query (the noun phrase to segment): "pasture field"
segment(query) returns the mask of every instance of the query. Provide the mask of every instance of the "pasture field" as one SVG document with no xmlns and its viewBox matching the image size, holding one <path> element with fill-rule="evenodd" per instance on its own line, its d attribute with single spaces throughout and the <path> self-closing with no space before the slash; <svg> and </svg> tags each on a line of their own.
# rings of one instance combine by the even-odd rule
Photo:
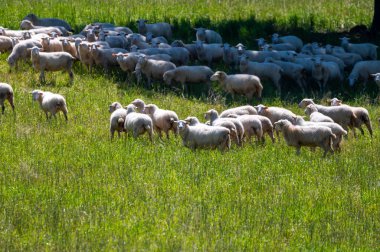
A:
<svg viewBox="0 0 380 252">
<path fill-rule="evenodd" d="M 369 110 L 374 130 L 373 139 L 367 133 L 354 139 L 351 133 L 344 141 L 341 152 L 322 159 L 321 149 L 314 152 L 304 147 L 298 157 L 294 148 L 287 147 L 283 139 L 273 145 L 268 138 L 265 144 L 246 144 L 242 149 L 234 146 L 227 152 L 204 150 L 192 151 L 183 147 L 180 137 L 160 140 L 156 137 L 152 145 L 146 135 L 135 140 L 131 137 L 109 140 L 109 120 L 108 105 L 115 100 L 125 105 L 136 98 L 176 111 L 181 119 L 191 114 L 203 119 L 203 113 L 212 108 L 221 111 L 225 108 L 244 104 L 244 99 L 227 103 L 222 93 L 212 100 L 201 97 L 182 98 L 175 92 L 163 88 L 158 92 L 144 89 L 132 83 L 124 84 L 124 77 L 117 71 L 105 76 L 100 70 L 91 75 L 76 62 L 74 83 L 70 86 L 67 74 L 46 72 L 47 84 L 41 85 L 38 81 L 38 74 L 28 64 L 11 73 L 5 60 L 8 54 L 0 54 L 0 82 L 8 82 L 14 87 L 16 112 L 12 113 L 7 103 L 5 114 L 0 117 L 0 249 L 7 251 L 121 251 L 192 251 L 313 250 L 318 251 L 343 250 L 378 251 L 380 247 L 380 130 L 376 119 L 380 116 L 380 106 L 365 92 L 359 92 L 346 102 L 352 105 L 364 106 Z M 286 29 L 308 27 L 313 16 L 315 32 L 338 31 L 359 23 L 370 24 L 373 1 L 312 1 L 304 8 L 304 1 L 163 1 L 60 1 L 8 1 L 0 11 L 0 24 L 15 29 L 26 14 L 33 12 L 39 15 L 64 18 L 78 30 L 91 21 L 109 21 L 120 25 L 131 24 L 141 16 L 153 21 L 166 20 L 174 23 L 197 24 L 204 22 L 216 27 L 230 21 L 237 22 L 255 17 L 258 30 L 263 29 L 269 20 L 275 21 L 273 28 Z M 55 120 L 46 121 L 44 115 L 29 93 L 33 88 L 62 93 L 68 102 L 69 122 L 65 122 L 62 114 Z M 297 114 L 305 114 L 297 106 L 298 94 L 290 94 L 289 99 L 281 100 L 267 93 L 262 104 L 287 107 Z M 233 6 L 229 12 L 224 11 L 227 6 Z M 180 35 L 181 31 L 177 29 L 175 34 Z M 239 36 L 248 35 L 239 31 Z"/>
</svg>

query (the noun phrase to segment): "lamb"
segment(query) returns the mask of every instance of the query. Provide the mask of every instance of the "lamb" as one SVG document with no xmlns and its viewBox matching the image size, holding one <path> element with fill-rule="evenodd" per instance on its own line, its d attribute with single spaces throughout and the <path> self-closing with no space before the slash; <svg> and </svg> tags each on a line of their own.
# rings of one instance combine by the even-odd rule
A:
<svg viewBox="0 0 380 252">
<path fill-rule="evenodd" d="M 313 104 L 309 104 L 306 108 L 305 110 L 305 114 L 310 117 L 310 121 L 313 122 L 334 122 L 331 118 L 319 112 L 318 111 L 317 107 Z"/>
<path fill-rule="evenodd" d="M 300 153 L 301 146 L 318 147 L 323 148 L 324 152 L 323 157 L 325 157 L 328 152 L 335 153 L 332 147 L 332 143 L 336 136 L 332 132 L 330 128 L 323 126 L 294 126 L 290 121 L 286 120 L 279 120 L 278 122 L 274 123 L 275 129 L 283 132 L 284 138 L 288 146 L 292 146 L 296 147 L 297 151 L 296 152 L 298 156 Z"/>
<path fill-rule="evenodd" d="M 120 133 L 124 131 L 124 124 L 127 113 L 127 110 L 121 106 L 118 102 L 118 104 L 113 103 L 110 107 L 110 113 L 111 111 L 110 120 L 110 126 L 109 131 L 110 129 L 110 139 L 112 140 L 114 136 L 114 132 L 117 131 L 119 139 L 120 137 Z M 111 110 L 111 106 L 116 106 L 114 107 Z M 116 107 L 117 105 L 117 109 Z"/>
<path fill-rule="evenodd" d="M 62 52 L 63 50 L 63 46 L 61 42 L 61 41 L 58 40 L 53 38 L 48 37 L 44 37 L 43 39 L 42 37 L 42 42 L 41 42 L 43 49 L 44 52 Z"/>
<path fill-rule="evenodd" d="M 359 81 L 359 80 L 364 82 L 366 84 L 372 74 L 376 74 L 376 73 L 380 72 L 380 60 L 372 60 L 368 61 L 361 61 L 356 63 L 348 77 L 350 87 L 354 86 L 355 82 Z"/>
<path fill-rule="evenodd" d="M 10 85 L 6 83 L 0 83 L 0 103 L 2 110 L 2 114 L 4 114 L 5 110 L 5 106 L 4 104 L 5 100 L 9 100 L 8 101 L 12 107 L 13 113 L 15 108 L 14 103 L 14 93 L 12 88 L 11 85 Z"/>
<path fill-rule="evenodd" d="M 355 53 L 359 54 L 363 59 L 372 60 L 377 60 L 377 46 L 371 43 L 361 43 L 357 44 L 349 43 L 349 38 L 345 37 L 341 38 L 340 37 L 341 42 L 341 46 L 347 51 L 345 52 Z"/>
<path fill-rule="evenodd" d="M 315 104 L 312 99 L 304 98 L 298 105 L 298 107 L 302 108 L 306 108 L 309 104 L 314 104 L 318 110 L 318 112 L 330 117 L 335 123 L 337 123 L 342 126 L 344 130 L 348 132 L 348 128 L 353 128 L 357 119 L 355 115 L 351 109 L 349 107 L 345 106 L 329 106 L 331 107 Z M 355 130 L 354 132 L 353 130 L 354 134 L 355 136 Z"/>
<path fill-rule="evenodd" d="M 215 126 L 222 126 L 227 128 L 230 130 L 231 136 L 239 147 L 242 145 L 242 141 L 244 134 L 244 127 L 242 123 L 238 120 L 234 118 L 219 118 L 218 112 L 216 110 L 212 109 L 205 113 L 205 119 L 210 121 L 210 125 Z"/>
<path fill-rule="evenodd" d="M 66 30 L 71 31 L 73 31 L 72 30 L 69 24 L 65 21 L 60 19 L 54 18 L 39 18 L 34 14 L 30 13 L 32 14 L 28 14 L 23 20 L 29 20 L 33 25 L 40 26 L 61 26 L 65 28 Z"/>
<path fill-rule="evenodd" d="M 182 66 L 176 68 L 172 70 L 166 71 L 163 76 L 164 82 L 171 86 L 172 81 L 180 82 L 182 86 L 182 94 L 184 95 L 186 89 L 186 93 L 189 94 L 188 83 L 205 83 L 208 87 L 209 91 L 211 91 L 211 85 L 210 78 L 214 73 L 209 67 L 205 66 Z"/>
<path fill-rule="evenodd" d="M 217 43 L 211 44 L 205 44 L 201 41 L 197 40 L 199 41 L 196 41 L 196 49 L 198 58 L 200 61 L 207 62 L 207 66 L 211 66 L 212 63 L 217 62 L 218 62 L 223 59 L 223 49 L 220 44 L 215 44 Z"/>
<path fill-rule="evenodd" d="M 226 117 L 227 117 L 231 114 L 242 115 L 248 114 L 246 115 L 257 115 L 257 111 L 255 108 L 255 107 L 248 105 L 243 105 L 245 106 L 241 106 L 228 109 L 221 112 L 220 116 L 221 118 Z"/>
<path fill-rule="evenodd" d="M 31 93 L 34 101 L 38 101 L 40 105 L 40 107 L 45 113 L 47 120 L 49 119 L 48 113 L 50 113 L 50 119 L 53 115 L 56 119 L 56 114 L 60 111 L 62 111 L 64 115 L 66 121 L 68 121 L 67 113 L 68 113 L 66 102 L 65 98 L 62 95 L 50 92 L 39 90 L 33 90 Z"/>
<path fill-rule="evenodd" d="M 212 30 L 207 29 L 203 28 L 194 28 L 194 29 L 196 32 L 196 39 L 197 41 L 201 41 L 208 44 L 217 43 L 222 44 L 222 38 L 220 34 Z"/>
<path fill-rule="evenodd" d="M 251 102 L 254 95 L 261 101 L 261 96 L 263 88 L 260 80 L 257 76 L 248 74 L 240 74 L 228 75 L 222 71 L 217 71 L 211 76 L 210 81 L 218 81 L 225 91 L 231 94 L 234 100 L 234 94 L 240 94 L 245 95 L 249 102 Z"/>
<path fill-rule="evenodd" d="M 158 106 L 154 104 L 149 104 L 144 107 L 143 113 L 149 115 L 152 119 L 154 127 L 154 128 L 158 133 L 159 137 L 162 138 L 162 136 L 161 131 L 163 131 L 166 135 L 168 140 L 169 138 L 169 131 L 172 130 L 175 135 L 175 137 L 178 133 L 178 129 L 175 124 L 174 126 L 174 121 L 178 121 L 179 120 L 177 115 L 174 111 L 170 110 L 166 110 L 158 108 Z"/>
<path fill-rule="evenodd" d="M 322 62 L 320 58 L 316 58 L 315 61 L 314 65 L 312 69 L 312 77 L 315 79 L 319 86 L 321 94 L 322 94 L 326 91 L 327 83 L 332 81 L 334 80 L 338 80 L 340 84 L 341 89 L 343 90 L 343 84 L 342 86 L 343 78 L 343 77 L 340 70 L 338 65 L 336 63 L 332 62 Z"/>
<path fill-rule="evenodd" d="M 299 38 L 298 37 L 293 35 L 283 36 L 280 37 L 277 33 L 274 33 L 272 36 L 272 42 L 273 44 L 280 43 L 287 43 L 291 44 L 295 47 L 297 52 L 301 51 L 301 50 L 303 46 L 303 41 Z"/>
<path fill-rule="evenodd" d="M 19 42 L 17 38 L 15 38 L 4 36 L 0 36 L 0 53 L 9 52 L 7 51 L 12 51 L 13 47 Z"/>
<path fill-rule="evenodd" d="M 91 44 L 91 54 L 95 64 L 98 65 L 102 66 L 105 71 L 107 72 L 111 66 L 117 66 L 119 65 L 115 58 L 111 55 L 121 52 L 122 53 L 127 53 L 127 50 L 120 48 L 103 48 L 99 45 L 95 44 Z"/>
<path fill-rule="evenodd" d="M 336 123 L 326 122 L 314 122 L 306 121 L 300 116 L 296 116 L 296 118 L 294 120 L 294 125 L 303 126 L 324 126 L 329 127 L 332 131 L 332 133 L 337 137 L 333 140 L 333 144 L 332 144 L 334 151 L 339 150 L 340 150 L 340 144 L 342 140 L 343 136 L 345 136 L 347 135 L 347 131 L 344 130 L 340 125 Z"/>
<path fill-rule="evenodd" d="M 372 126 L 368 110 L 363 107 L 355 107 L 343 104 L 342 101 L 337 98 L 333 98 L 330 102 L 331 102 L 331 106 L 347 106 L 352 109 L 353 112 L 356 117 L 356 119 L 354 123 L 354 127 L 359 129 L 361 132 L 363 136 L 364 134 L 364 132 L 362 128 L 361 129 L 361 125 L 365 124 L 372 138 L 373 133 Z"/>
<path fill-rule="evenodd" d="M 146 132 L 148 133 L 150 141 L 153 142 L 153 124 L 152 120 L 148 115 L 135 112 L 135 107 L 133 104 L 129 104 L 126 108 L 126 115 L 124 123 L 124 130 L 128 133 L 132 132 L 133 133 L 133 137 L 136 138 L 140 135 L 144 134 Z M 119 122 L 122 123 L 122 121 Z"/>
<path fill-rule="evenodd" d="M 19 43 L 15 45 L 10 55 L 8 56 L 7 61 L 11 69 L 14 65 L 17 69 L 18 65 L 18 63 L 17 65 L 19 59 L 23 59 L 26 61 L 27 58 L 30 58 L 30 51 L 27 50 L 35 46 L 42 48 L 42 44 L 37 40 L 31 39 L 28 40 L 20 41 Z"/>
<path fill-rule="evenodd" d="M 231 143 L 230 136 L 230 130 L 224 127 L 214 126 L 207 126 L 209 127 L 201 126 L 202 127 L 194 126 L 189 126 L 186 121 L 181 120 L 176 122 L 178 129 L 180 137 L 181 135 L 182 141 L 184 146 L 189 148 L 194 151 L 198 148 L 210 148 L 212 149 L 219 148 L 220 152 L 230 148 Z"/>
<path fill-rule="evenodd" d="M 36 71 L 40 71 L 40 81 L 44 83 L 46 81 L 44 73 L 45 70 L 50 71 L 55 71 L 64 70 L 68 73 L 70 78 L 70 82 L 72 82 L 74 77 L 72 70 L 72 66 L 75 59 L 69 53 L 65 52 L 54 52 L 48 53 L 40 52 L 41 49 L 35 46 L 36 47 L 31 48 L 31 59 L 33 66 Z"/>
<path fill-rule="evenodd" d="M 273 63 L 259 63 L 251 61 L 248 60 L 248 57 L 243 55 L 241 58 L 239 67 L 241 73 L 256 75 L 260 80 L 267 79 L 271 80 L 277 88 L 281 96 L 281 86 L 280 81 L 283 73 L 283 69 L 277 65 Z"/>
<path fill-rule="evenodd" d="M 151 87 L 151 79 L 162 80 L 163 78 L 164 73 L 170 70 L 172 70 L 176 68 L 175 64 L 174 64 L 170 62 L 158 60 L 148 59 L 144 56 L 140 56 L 138 60 L 138 62 L 136 66 L 136 70 L 141 69 L 141 73 L 142 73 L 146 76 L 148 81 L 147 82 L 148 87 Z"/>
<path fill-rule="evenodd" d="M 145 23 L 149 21 L 148 20 L 140 19 L 138 21 L 137 19 L 138 29 L 138 33 L 145 35 L 149 32 L 151 32 L 155 38 L 156 37 L 163 36 L 168 39 L 171 39 L 172 35 L 171 25 L 168 23 L 163 22 L 151 24 L 147 24 Z"/>
</svg>

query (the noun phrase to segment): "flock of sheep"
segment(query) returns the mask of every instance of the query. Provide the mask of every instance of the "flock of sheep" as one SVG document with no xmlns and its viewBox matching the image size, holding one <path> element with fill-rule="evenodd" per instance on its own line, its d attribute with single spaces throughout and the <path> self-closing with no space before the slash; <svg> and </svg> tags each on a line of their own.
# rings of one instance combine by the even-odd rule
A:
<svg viewBox="0 0 380 252">
<path fill-rule="evenodd" d="M 72 35 L 70 25 L 59 19 L 42 19 L 30 13 L 21 23 L 21 30 L 0 29 L 0 52 L 10 51 L 10 55 L 7 59 L 10 68 L 17 67 L 20 60 L 26 61 L 30 59 L 35 70 L 40 72 L 40 81 L 45 83 L 45 71 L 65 70 L 69 75 L 71 83 L 74 79 L 72 68 L 75 61 L 79 60 L 91 72 L 94 65 L 101 66 L 107 71 L 114 66 L 118 66 L 128 74 L 127 80 L 135 75 L 138 82 L 142 82 L 144 77 L 147 88 L 151 87 L 152 81 L 162 81 L 169 85 L 180 82 L 183 94 L 188 92 L 188 84 L 195 83 L 205 84 L 211 92 L 211 81 L 218 81 L 224 90 L 233 96 L 237 94 L 246 96 L 250 103 L 255 95 L 260 101 L 263 88 L 261 80 L 265 79 L 274 83 L 280 95 L 286 78 L 296 84 L 305 95 L 310 89 L 310 83 L 318 83 L 320 93 L 325 92 L 334 81 L 338 81 L 343 89 L 344 71 L 351 71 L 348 77 L 350 87 L 358 81 L 366 82 L 373 76 L 380 87 L 380 63 L 377 59 L 377 46 L 370 43 L 350 44 L 347 38 L 342 38 L 341 46 L 326 45 L 322 47 L 316 43 L 306 44 L 296 36 L 281 36 L 273 33 L 272 44 L 268 44 L 263 38 L 258 39 L 259 51 L 247 50 L 243 44 L 238 44 L 235 48 L 223 42 L 222 37 L 215 31 L 203 28 L 196 28 L 196 42 L 187 45 L 180 40 L 172 40 L 172 26 L 167 23 L 147 24 L 147 20 L 138 20 L 138 34 L 127 27 L 119 27 L 106 23 L 96 23 L 87 25 L 80 34 Z M 148 131 L 151 142 L 155 130 L 161 138 L 163 131 L 169 139 L 170 130 L 182 137 L 184 146 L 191 148 L 218 148 L 222 150 L 229 149 L 233 140 L 240 147 L 254 135 L 258 141 L 263 141 L 266 133 L 274 143 L 273 131 L 282 132 L 287 144 L 296 147 L 298 154 L 301 146 L 320 147 L 324 150 L 324 155 L 340 149 L 340 142 L 350 129 L 359 128 L 364 135 L 361 125 L 365 124 L 372 137 L 372 128 L 368 112 L 365 108 L 347 106 L 334 97 L 331 106 L 318 105 L 309 99 L 302 100 L 299 106 L 305 108 L 305 112 L 310 118 L 310 123 L 285 108 L 248 105 L 231 109 L 218 114 L 217 110 L 210 110 L 205 113 L 206 125 L 193 116 L 180 121 L 175 111 L 161 109 L 152 103 L 147 105 L 138 98 L 124 108 L 118 101 L 110 105 L 110 134 L 112 139 L 115 131 L 119 134 L 124 131 L 133 133 L 134 138 Z M 65 98 L 61 95 L 39 90 L 31 91 L 33 100 L 38 101 L 47 118 L 55 116 L 57 112 L 62 111 L 67 121 L 67 108 Z M 0 83 L 0 102 L 4 113 L 4 101 L 8 100 L 14 110 L 13 91 L 9 84 Z M 240 70 L 240 74 L 228 74 L 223 71 L 213 71 L 211 67 L 223 62 L 234 72 Z"/>
</svg>

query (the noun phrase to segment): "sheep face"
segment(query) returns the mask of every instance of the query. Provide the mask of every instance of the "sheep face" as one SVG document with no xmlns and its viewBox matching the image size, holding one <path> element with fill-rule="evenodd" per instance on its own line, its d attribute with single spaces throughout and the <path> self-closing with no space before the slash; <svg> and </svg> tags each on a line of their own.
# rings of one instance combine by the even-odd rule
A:
<svg viewBox="0 0 380 252">
<path fill-rule="evenodd" d="M 206 29 L 204 28 L 195 28 L 196 32 L 196 34 L 197 40 L 204 41 L 206 41 Z"/>
<path fill-rule="evenodd" d="M 304 112 L 305 112 L 306 115 L 310 116 L 313 112 L 317 112 L 318 111 L 316 107 L 314 106 L 316 105 L 310 104 L 306 107 L 306 108 Z"/>
<path fill-rule="evenodd" d="M 334 98 L 330 100 L 330 105 L 333 106 L 338 106 L 342 105 L 342 100 L 339 100 L 338 98 Z"/>
<path fill-rule="evenodd" d="M 39 55 L 39 53 L 41 49 L 35 46 L 36 47 L 34 47 L 30 49 L 31 53 L 31 57 L 38 57 Z"/>
<path fill-rule="evenodd" d="M 351 73 L 348 78 L 349 82 L 349 86 L 351 87 L 354 86 L 355 82 L 357 81 L 359 77 L 358 74 L 354 73 Z"/>
<path fill-rule="evenodd" d="M 225 73 L 221 71 L 217 71 L 217 72 L 213 74 L 210 78 L 211 81 L 220 81 L 225 79 L 226 78 L 226 74 Z"/>
<path fill-rule="evenodd" d="M 180 132 L 184 131 L 188 126 L 187 122 L 182 120 L 179 121 L 175 123 L 177 123 L 177 127 Z"/>
<path fill-rule="evenodd" d="M 305 108 L 310 104 L 314 104 L 313 100 L 312 99 L 308 99 L 306 98 L 302 100 L 298 105 L 299 108 Z"/>
<path fill-rule="evenodd" d="M 32 94 L 32 98 L 35 102 L 36 101 L 42 98 L 43 92 L 44 91 L 38 90 L 34 90 L 30 93 Z"/>
<path fill-rule="evenodd" d="M 267 111 L 268 107 L 261 104 L 260 104 L 256 106 L 255 107 L 259 115 L 262 115 L 265 111 L 266 109 Z"/>
<path fill-rule="evenodd" d="M 284 127 L 291 125 L 291 124 L 292 123 L 287 120 L 281 119 L 283 120 L 280 120 L 274 123 L 274 126 L 275 130 L 279 131 L 281 132 Z"/>
</svg>

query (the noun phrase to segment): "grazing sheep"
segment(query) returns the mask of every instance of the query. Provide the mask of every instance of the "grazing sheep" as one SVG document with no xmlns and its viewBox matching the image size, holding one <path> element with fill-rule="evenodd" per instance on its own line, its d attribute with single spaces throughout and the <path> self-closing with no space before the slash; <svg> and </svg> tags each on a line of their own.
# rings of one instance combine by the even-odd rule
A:
<svg viewBox="0 0 380 252">
<path fill-rule="evenodd" d="M 15 108 L 14 103 L 14 95 L 12 87 L 9 84 L 5 83 L 0 83 L 0 103 L 2 110 L 2 114 L 4 114 L 5 110 L 5 108 L 4 103 L 7 99 L 11 106 L 13 111 L 14 111 Z"/>
<path fill-rule="evenodd" d="M 161 139 L 162 137 L 161 131 L 163 131 L 166 135 L 168 140 L 169 138 L 169 132 L 171 129 L 176 136 L 178 133 L 178 128 L 174 125 L 174 121 L 178 121 L 179 120 L 177 114 L 173 111 L 169 110 L 165 110 L 158 108 L 158 106 L 154 104 L 149 104 L 144 107 L 143 113 L 149 115 L 152 119 L 154 127 L 154 128 L 158 133 L 158 134 Z"/>
<path fill-rule="evenodd" d="M 332 132 L 336 137 L 333 141 L 333 147 L 334 151 L 336 150 L 340 150 L 340 144 L 342 140 L 343 136 L 345 136 L 347 135 L 347 131 L 345 131 L 339 124 L 332 122 L 334 123 L 328 122 L 314 122 L 306 121 L 300 116 L 296 116 L 296 118 L 294 120 L 294 125 L 303 126 L 324 126 L 329 127 L 332 131 Z"/>
<path fill-rule="evenodd" d="M 228 109 L 221 112 L 220 116 L 221 118 L 226 117 L 227 117 L 231 114 L 242 115 L 248 114 L 246 115 L 257 115 L 257 111 L 254 106 L 248 105 L 243 105 L 245 106 L 241 106 Z"/>
<path fill-rule="evenodd" d="M 65 98 L 62 95 L 45 91 L 39 90 L 33 90 L 31 93 L 34 101 L 38 101 L 40 105 L 40 107 L 45 113 L 47 119 L 49 119 L 48 113 L 50 112 L 50 119 L 53 115 L 56 119 L 56 113 L 60 111 L 62 111 L 64 115 L 66 121 L 68 120 L 67 115 L 68 112 Z"/>
<path fill-rule="evenodd" d="M 319 112 L 318 111 L 317 107 L 313 104 L 309 104 L 306 108 L 305 110 L 305 114 L 308 116 L 309 116 L 311 122 L 334 122 L 331 118 Z"/>
<path fill-rule="evenodd" d="M 377 60 L 377 46 L 371 43 L 359 43 L 357 44 L 349 43 L 349 38 L 345 37 L 341 38 L 340 37 L 341 43 L 341 47 L 343 47 L 344 48 L 346 52 L 355 53 L 359 54 L 363 59 L 370 60 Z"/>
<path fill-rule="evenodd" d="M 133 133 L 133 137 L 136 138 L 140 135 L 144 134 L 146 132 L 148 133 L 150 141 L 153 142 L 153 124 L 152 120 L 148 115 L 135 112 L 135 107 L 133 104 L 129 104 L 126 108 L 126 115 L 124 125 L 124 130 L 128 133 L 132 132 Z"/>
<path fill-rule="evenodd" d="M 347 105 L 342 103 L 342 100 L 337 99 L 339 98 L 334 98 L 329 102 L 331 102 L 331 106 L 347 106 L 352 109 L 353 112 L 356 117 L 356 119 L 354 123 L 354 127 L 359 129 L 361 132 L 363 136 L 364 134 L 364 132 L 362 128 L 361 129 L 361 125 L 365 124 L 372 138 L 373 133 L 372 126 L 368 110 L 363 107 L 355 107 Z"/>
<path fill-rule="evenodd" d="M 211 83 L 210 78 L 214 73 L 209 67 L 205 66 L 181 66 L 171 70 L 165 72 L 163 76 L 164 81 L 169 85 L 171 85 L 173 81 L 181 83 L 182 87 L 182 93 L 184 96 L 185 90 L 188 95 L 189 94 L 188 83 L 206 83 L 208 87 L 209 91 L 211 91 Z"/>
<path fill-rule="evenodd" d="M 42 44 L 37 40 L 32 39 L 28 39 L 28 40 L 21 41 L 17 44 L 16 44 L 12 50 L 11 54 L 8 56 L 7 61 L 11 69 L 14 65 L 15 66 L 17 70 L 18 65 L 18 61 L 19 59 L 23 59 L 26 61 L 27 58 L 30 58 L 30 53 L 29 49 L 36 46 L 40 48 L 42 48 Z"/>
<path fill-rule="evenodd" d="M 139 52 L 146 55 L 162 54 L 166 54 L 170 55 L 172 59 L 170 60 L 177 66 L 185 65 L 188 63 L 189 59 L 189 52 L 186 48 L 180 47 L 173 47 L 169 48 L 150 48 L 139 50 L 137 51 Z"/>
<path fill-rule="evenodd" d="M 73 31 L 72 30 L 69 24 L 65 21 L 60 19 L 54 18 L 39 18 L 34 14 L 30 13 L 32 14 L 28 14 L 23 20 L 29 20 L 33 25 L 40 26 L 61 26 L 65 28 L 66 30 L 71 31 Z"/>
<path fill-rule="evenodd" d="M 303 41 L 299 38 L 298 37 L 293 35 L 283 36 L 279 36 L 279 34 L 275 33 L 272 36 L 272 42 L 273 44 L 280 43 L 287 43 L 291 44 L 295 47 L 297 52 L 301 51 L 301 50 L 303 46 Z"/>
<path fill-rule="evenodd" d="M 64 70 L 68 73 L 70 78 L 70 82 L 72 82 L 74 77 L 72 70 L 73 61 L 76 59 L 66 52 L 54 52 L 48 53 L 40 52 L 41 49 L 35 46 L 35 47 L 31 48 L 31 59 L 33 66 L 36 71 L 40 71 L 40 82 L 46 82 L 45 78 L 44 71 L 55 71 Z"/>
<path fill-rule="evenodd" d="M 181 135 L 182 141 L 184 146 L 189 148 L 194 151 L 198 148 L 208 149 L 208 148 L 212 149 L 219 148 L 220 152 L 230 148 L 231 143 L 230 136 L 230 130 L 224 127 L 214 126 L 189 126 L 186 121 L 181 120 L 176 122 L 178 129 L 180 137 Z"/>
<path fill-rule="evenodd" d="M 218 81 L 225 91 L 231 94 L 234 100 L 234 95 L 237 94 L 245 95 L 248 100 L 248 102 L 252 102 L 252 99 L 254 95 L 261 101 L 261 96 L 263 88 L 259 78 L 257 76 L 248 74 L 240 74 L 228 75 L 222 71 L 217 71 L 211 76 L 210 81 Z"/>
<path fill-rule="evenodd" d="M 138 33 L 145 35 L 149 32 L 153 34 L 154 37 L 164 36 L 165 38 L 170 39 L 171 39 L 172 35 L 171 25 L 168 23 L 163 22 L 151 24 L 147 24 L 145 23 L 149 21 L 148 20 L 140 19 L 138 21 L 137 19 L 138 29 Z"/>
<path fill-rule="evenodd" d="M 356 81 L 363 81 L 365 85 L 366 84 L 372 74 L 376 74 L 376 73 L 380 72 L 380 61 L 378 60 L 372 60 L 368 61 L 361 61 L 356 63 L 348 77 L 349 83 L 351 87 L 355 84 Z"/>
<path fill-rule="evenodd" d="M 338 80 L 340 84 L 341 89 L 343 90 L 343 77 L 340 70 L 339 71 L 339 67 L 336 63 L 332 62 L 327 62 L 321 61 L 321 59 L 320 58 L 316 58 L 312 70 L 312 77 L 315 79 L 319 86 L 321 94 L 322 94 L 326 91 L 327 83 L 332 81 L 334 80 Z"/>
<path fill-rule="evenodd" d="M 330 128 L 323 126 L 294 126 L 290 121 L 286 120 L 279 120 L 278 122 L 274 123 L 275 129 L 282 132 L 285 140 L 288 146 L 292 146 L 296 147 L 298 156 L 300 154 L 300 150 L 302 146 L 314 147 L 318 147 L 323 148 L 324 152 L 323 156 L 324 158 L 329 150 L 332 154 L 334 151 L 332 145 L 333 141 L 336 137 L 332 132 Z"/>
<path fill-rule="evenodd" d="M 222 44 L 222 38 L 220 34 L 212 30 L 207 29 L 203 28 L 194 28 L 194 29 L 196 32 L 196 39 L 197 41 L 201 41 L 208 44 L 217 43 Z"/>
<path fill-rule="evenodd" d="M 311 99 L 305 98 L 298 104 L 299 108 L 305 108 L 310 104 L 314 104 L 318 110 L 318 112 L 330 117 L 330 118 L 334 120 L 335 123 L 337 123 L 342 126 L 344 130 L 348 132 L 348 128 L 354 129 L 353 128 L 357 119 L 355 115 L 351 109 L 349 107 L 345 106 L 326 106 L 315 104 L 313 100 Z M 356 136 L 355 131 L 353 131 L 354 135 L 355 136 Z"/>
<path fill-rule="evenodd" d="M 114 136 L 114 132 L 117 131 L 119 139 L 120 137 L 120 133 L 124 131 L 124 127 L 125 119 L 127 114 L 127 110 L 125 108 L 119 107 L 118 107 L 114 110 L 113 111 L 114 108 L 111 109 L 112 104 L 110 107 L 111 116 L 110 114 L 110 139 L 112 140 Z M 115 105 L 114 102 L 113 105 Z M 116 106 L 118 106 L 117 103 Z"/>
<path fill-rule="evenodd" d="M 0 53 L 9 52 L 7 51 L 12 51 L 13 47 L 20 41 L 16 38 L 4 36 L 0 36 Z"/>
<path fill-rule="evenodd" d="M 207 62 L 207 65 L 210 66 L 214 63 L 218 62 L 222 60 L 224 54 L 223 49 L 220 44 L 212 43 L 214 44 L 206 44 L 199 40 L 195 42 L 197 54 L 199 60 L 203 62 Z"/>
</svg>

